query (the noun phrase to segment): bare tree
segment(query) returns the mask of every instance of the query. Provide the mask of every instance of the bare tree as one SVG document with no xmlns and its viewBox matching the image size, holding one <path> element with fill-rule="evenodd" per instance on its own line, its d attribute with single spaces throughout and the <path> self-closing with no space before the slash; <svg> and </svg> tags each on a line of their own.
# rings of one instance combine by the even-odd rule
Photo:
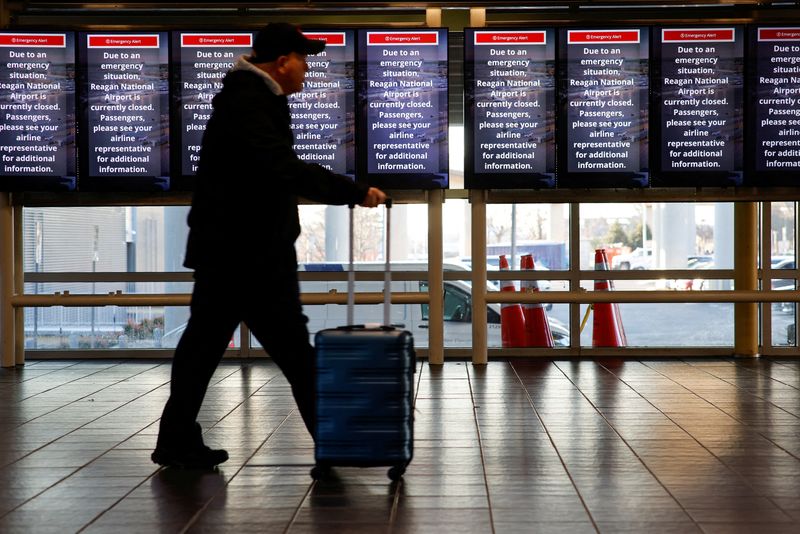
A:
<svg viewBox="0 0 800 534">
<path fill-rule="evenodd" d="M 360 209 L 355 211 L 354 226 L 354 256 L 356 261 L 375 261 L 383 258 L 384 240 L 383 215 L 383 210 Z"/>
</svg>

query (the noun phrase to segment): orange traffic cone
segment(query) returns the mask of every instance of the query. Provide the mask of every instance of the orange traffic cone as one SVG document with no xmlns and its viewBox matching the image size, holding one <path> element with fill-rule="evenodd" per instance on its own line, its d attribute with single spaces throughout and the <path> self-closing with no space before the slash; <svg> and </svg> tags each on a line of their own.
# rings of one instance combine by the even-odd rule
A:
<svg viewBox="0 0 800 534">
<path fill-rule="evenodd" d="M 523 311 L 525 322 L 525 346 L 530 347 L 554 347 L 554 341 L 544 307 L 543 303 L 527 303 L 523 305 Z M 520 264 L 520 270 L 534 270 L 534 260 L 532 254 L 526 254 L 521 257 Z M 539 288 L 536 280 L 523 280 L 520 289 L 523 292 L 538 292 Z"/>
<path fill-rule="evenodd" d="M 625 347 L 627 343 L 617 303 L 594 303 L 593 333 L 592 346 L 597 347 Z M 595 271 L 608 270 L 608 260 L 604 249 L 597 249 L 595 253 Z M 613 289 L 613 284 L 607 280 L 595 280 L 594 291 L 608 291 Z"/>
<path fill-rule="evenodd" d="M 502 346 L 507 348 L 514 347 L 525 347 L 525 321 L 523 311 L 521 304 L 502 303 L 501 306 L 501 332 Z M 501 291 L 508 291 L 512 292 L 516 291 L 513 280 L 501 280 Z M 499 260 L 499 264 L 500 270 L 509 270 L 509 265 L 505 255 L 500 255 Z"/>
</svg>

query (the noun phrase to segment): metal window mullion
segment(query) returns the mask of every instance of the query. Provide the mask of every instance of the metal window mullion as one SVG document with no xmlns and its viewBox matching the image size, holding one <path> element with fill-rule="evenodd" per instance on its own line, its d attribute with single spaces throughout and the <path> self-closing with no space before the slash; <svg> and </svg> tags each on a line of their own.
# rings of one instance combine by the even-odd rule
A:
<svg viewBox="0 0 800 534">
<path fill-rule="evenodd" d="M 486 262 L 480 260 L 486 257 L 486 197 L 485 190 L 470 190 L 471 214 L 471 235 L 472 279 L 473 318 L 472 323 L 472 364 L 488 364 L 487 307 L 487 279 Z"/>
<path fill-rule="evenodd" d="M 772 283 L 771 276 L 766 276 L 765 273 L 771 273 L 771 242 L 772 216 L 771 201 L 760 202 L 761 212 L 760 216 L 761 226 L 760 266 L 759 273 L 760 288 L 764 290 L 772 287 Z M 772 317 L 771 313 L 772 307 L 772 303 L 761 303 L 761 317 L 760 329 L 761 345 L 764 350 L 771 350 L 773 346 L 772 333 Z"/>
<path fill-rule="evenodd" d="M 23 208 L 20 206 L 12 206 L 13 236 L 14 264 L 14 294 L 18 295 L 24 293 L 24 253 L 23 230 Z M 25 308 L 14 308 L 14 336 L 15 340 L 14 357 L 16 365 L 21 365 L 25 363 L 25 324 L 24 320 L 25 312 Z"/>
<path fill-rule="evenodd" d="M 246 358 L 251 358 L 255 356 L 252 353 L 251 339 L 249 327 L 242 321 L 239 326 L 240 326 L 240 346 L 238 350 L 239 353 L 239 357 Z M 235 348 L 234 350 L 230 352 L 235 352 Z"/>
<path fill-rule="evenodd" d="M 9 193 L 0 192 L 0 362 L 3 367 L 11 367 L 15 366 L 14 347 L 14 316 L 15 312 L 12 306 L 12 299 L 14 288 L 14 280 L 13 273 L 14 261 L 12 207 Z"/>
<path fill-rule="evenodd" d="M 580 203 L 570 203 L 569 208 L 569 233 L 570 237 L 569 244 L 569 291 L 575 292 L 580 291 L 581 274 L 580 267 Z M 574 350 L 580 350 L 580 328 L 581 316 L 580 303 L 569 303 L 569 316 L 570 348 Z"/>
<path fill-rule="evenodd" d="M 429 364 L 439 365 L 444 363 L 444 313 L 443 309 L 444 299 L 443 264 L 443 212 L 444 194 L 442 190 L 431 190 L 428 196 L 428 281 L 429 303 Z"/>
</svg>

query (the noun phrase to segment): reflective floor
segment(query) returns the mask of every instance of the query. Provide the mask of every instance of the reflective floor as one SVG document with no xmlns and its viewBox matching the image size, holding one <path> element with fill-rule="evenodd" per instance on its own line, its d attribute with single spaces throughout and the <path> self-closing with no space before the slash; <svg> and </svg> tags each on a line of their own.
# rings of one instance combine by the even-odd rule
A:
<svg viewBox="0 0 800 534">
<path fill-rule="evenodd" d="M 168 393 L 169 362 L 69 361 L 29 362 L 24 368 L 0 370 L 0 532 L 150 532 L 499 533 L 800 532 L 800 360 L 764 359 L 753 361 L 718 359 L 683 360 L 498 361 L 481 368 L 464 362 L 447 362 L 442 368 L 419 364 L 416 410 L 415 456 L 402 483 L 390 483 L 383 468 L 338 468 L 333 479 L 314 483 L 307 473 L 313 462 L 313 445 L 296 411 L 286 383 L 272 362 L 224 362 L 216 374 L 201 416 L 207 443 L 228 449 L 232 459 L 212 473 L 158 469 L 149 459 L 161 410 Z"/>
</svg>

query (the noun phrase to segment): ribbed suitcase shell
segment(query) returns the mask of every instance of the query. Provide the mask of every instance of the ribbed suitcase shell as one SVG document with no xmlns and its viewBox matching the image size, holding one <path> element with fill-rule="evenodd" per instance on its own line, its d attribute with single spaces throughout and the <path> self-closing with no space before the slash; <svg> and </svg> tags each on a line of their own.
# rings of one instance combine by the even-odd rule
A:
<svg viewBox="0 0 800 534">
<path fill-rule="evenodd" d="M 395 328 L 354 326 L 320 331 L 315 336 L 317 355 L 317 418 L 315 444 L 315 456 L 318 466 L 397 466 L 403 471 L 413 455 L 413 415 L 415 356 L 411 332 Z"/>
</svg>

